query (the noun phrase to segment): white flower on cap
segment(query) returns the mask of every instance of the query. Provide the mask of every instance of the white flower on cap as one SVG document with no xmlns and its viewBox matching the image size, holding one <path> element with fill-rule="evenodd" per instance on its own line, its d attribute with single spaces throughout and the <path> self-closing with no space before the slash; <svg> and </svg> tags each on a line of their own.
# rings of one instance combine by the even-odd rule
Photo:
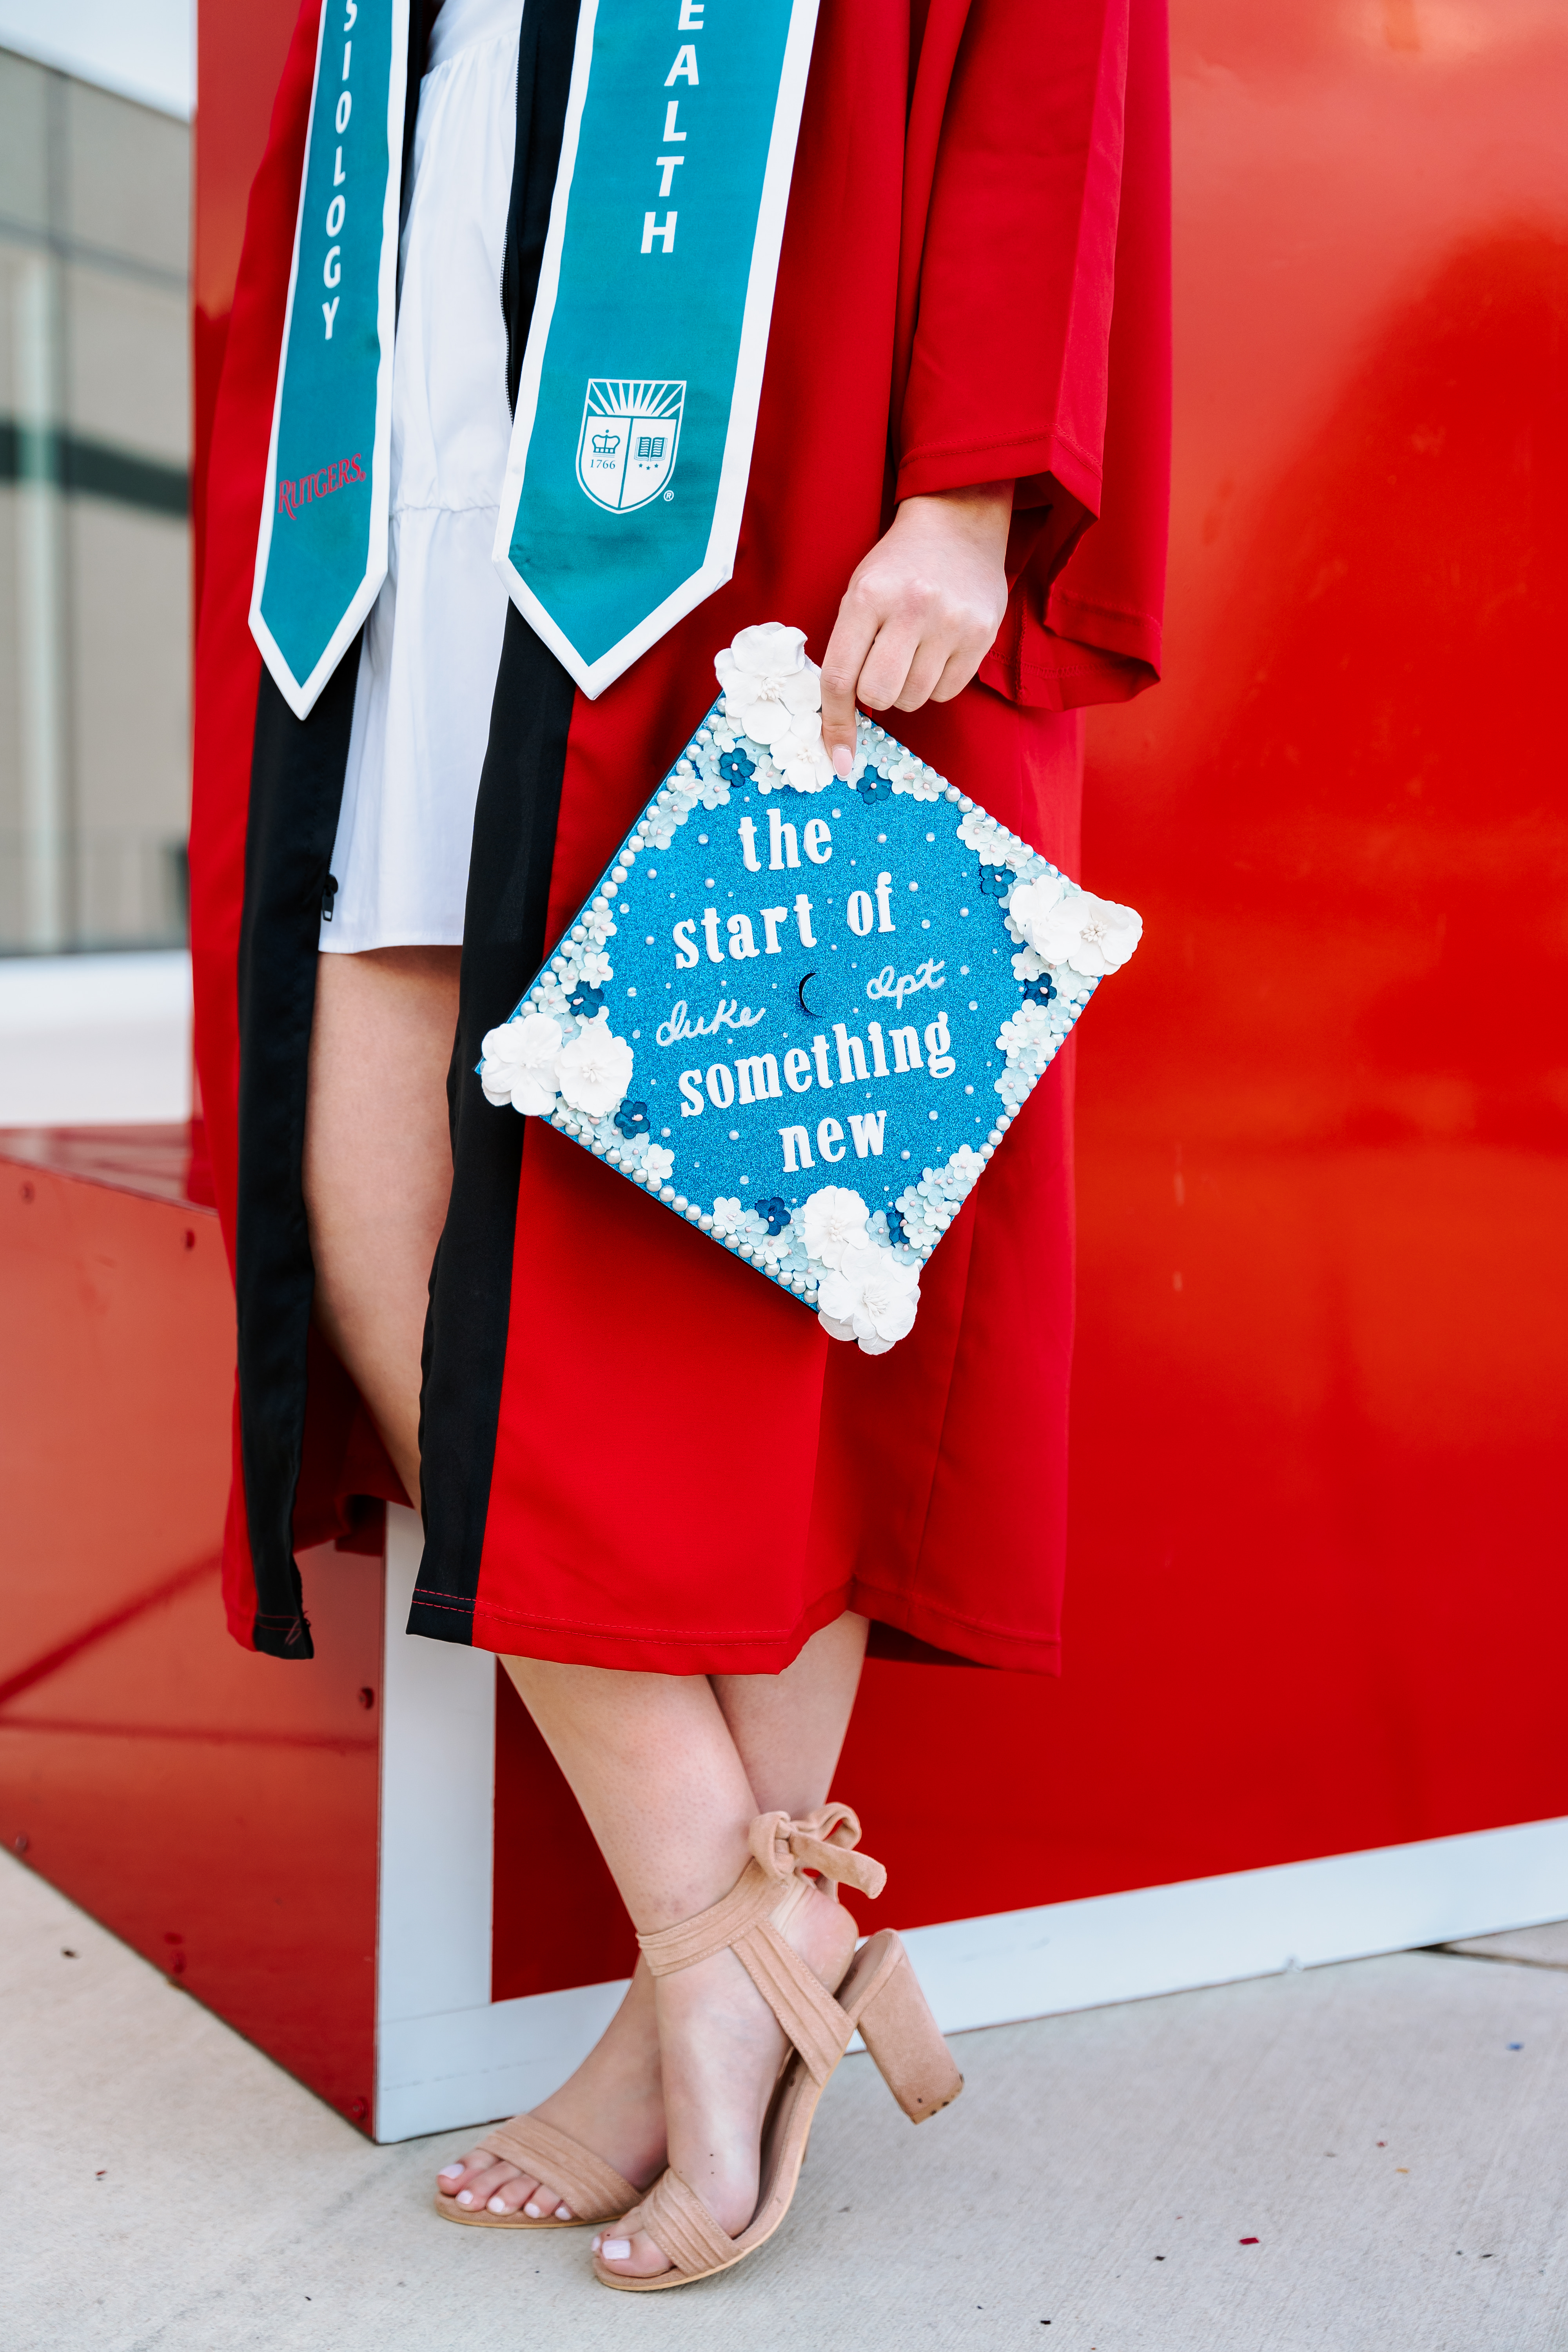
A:
<svg viewBox="0 0 1568 2352">
<path fill-rule="evenodd" d="M 957 828 L 958 838 L 974 851 L 981 862 L 1000 866 L 1008 864 L 1009 845 L 1005 835 L 995 820 L 979 809 L 972 809 L 963 816 Z"/>
<path fill-rule="evenodd" d="M 1037 936 L 1048 916 L 1062 901 L 1067 887 L 1062 877 L 1053 874 L 1015 886 L 1008 898 L 1006 910 L 1017 935 L 1043 954 Z"/>
<path fill-rule="evenodd" d="M 630 1044 L 610 1033 L 607 1011 L 602 1011 L 554 1055 L 553 1078 L 570 1106 L 599 1118 L 614 1110 L 625 1095 L 633 1074 L 635 1058 Z"/>
<path fill-rule="evenodd" d="M 715 657 L 715 671 L 723 692 L 725 716 L 753 742 L 766 749 L 787 782 L 797 791 L 816 793 L 833 782 L 833 771 L 822 742 L 820 671 L 805 656 L 804 632 L 776 622 L 745 627 Z"/>
<path fill-rule="evenodd" d="M 869 1209 L 858 1192 L 847 1188 L 826 1185 L 807 1197 L 802 1208 L 803 1241 L 809 1258 L 832 1269 L 839 1266 L 845 1251 L 865 1244 Z"/>
<path fill-rule="evenodd" d="M 1079 889 L 1068 890 L 1058 877 L 1049 876 L 1015 888 L 1008 902 L 1007 913 L 1030 947 L 1052 968 L 1064 965 L 1087 977 L 1101 977 L 1125 964 L 1139 943 L 1143 925 L 1136 911 Z"/>
<path fill-rule="evenodd" d="M 941 797 L 944 788 L 944 779 L 914 755 L 902 751 L 892 761 L 888 772 L 892 793 L 908 795 L 922 801 L 933 801 Z"/>
<path fill-rule="evenodd" d="M 741 1231 L 745 1213 L 740 1199 L 721 1196 L 714 1199 L 712 1213 L 712 1229 L 715 1234 L 727 1237 L 736 1234 Z"/>
<path fill-rule="evenodd" d="M 552 968 L 543 973 L 532 991 L 532 1002 L 536 1011 L 563 1022 L 570 1017 L 570 992 L 561 977 Z M 574 978 L 571 987 L 575 988 L 576 982 Z"/>
<path fill-rule="evenodd" d="M 563 1031 L 557 1020 L 543 1013 L 531 1013 L 494 1028 L 482 1038 L 481 1084 L 488 1100 L 498 1106 L 510 1103 L 520 1113 L 543 1115 L 552 1108 L 558 1090 L 552 1067 L 563 1045 Z"/>
<path fill-rule="evenodd" d="M 857 1339 L 863 1352 L 875 1356 L 888 1350 L 913 1328 L 920 1302 L 918 1268 L 901 1262 L 890 1251 L 869 1242 L 843 1250 L 838 1265 L 823 1276 L 817 1290 L 818 1320 L 836 1339 Z"/>
<path fill-rule="evenodd" d="M 769 745 L 791 730 L 795 715 L 820 709 L 820 675 L 805 656 L 804 632 L 775 622 L 745 627 L 715 657 L 715 671 L 724 693 L 725 714 L 752 740 Z"/>
<path fill-rule="evenodd" d="M 799 714 L 790 735 L 772 746 L 773 755 L 785 780 L 796 792 L 813 793 L 826 790 L 836 775 L 823 742 L 820 711 Z"/>
<path fill-rule="evenodd" d="M 674 1171 L 674 1154 L 668 1147 L 650 1143 L 644 1153 L 642 1164 L 645 1172 L 657 1185 L 665 1182 Z"/>
<path fill-rule="evenodd" d="M 1046 1068 L 1055 1051 L 1058 1042 L 1046 1006 L 1026 999 L 1001 1027 L 995 1044 L 1005 1054 L 1009 1065 L 1017 1065 L 1037 1075 Z"/>
</svg>

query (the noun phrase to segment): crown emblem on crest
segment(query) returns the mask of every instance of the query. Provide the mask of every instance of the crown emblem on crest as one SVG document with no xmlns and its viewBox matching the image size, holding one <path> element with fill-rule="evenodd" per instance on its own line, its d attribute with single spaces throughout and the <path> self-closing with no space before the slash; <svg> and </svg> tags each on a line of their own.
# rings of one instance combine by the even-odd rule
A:
<svg viewBox="0 0 1568 2352">
<path fill-rule="evenodd" d="M 628 512 L 647 504 L 664 491 L 676 463 L 686 388 L 686 380 L 591 379 L 587 384 L 576 458 L 577 478 L 583 489 L 598 506 L 611 512 Z"/>
</svg>

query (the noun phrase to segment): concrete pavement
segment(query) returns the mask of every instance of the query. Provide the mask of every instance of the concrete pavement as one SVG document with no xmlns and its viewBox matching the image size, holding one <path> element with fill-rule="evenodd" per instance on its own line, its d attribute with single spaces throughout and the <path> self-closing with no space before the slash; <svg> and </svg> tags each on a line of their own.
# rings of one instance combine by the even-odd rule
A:
<svg viewBox="0 0 1568 2352">
<path fill-rule="evenodd" d="M 780 2237 L 731 2278 L 654 2299 L 614 2296 L 590 2280 L 584 2235 L 509 2236 L 453 2231 L 428 2210 L 430 2175 L 466 2134 L 378 2149 L 27 1871 L 0 1863 L 0 2343 L 22 2352 L 590 2352 L 629 2346 L 658 2352 L 874 2352 L 880 2347 L 1043 2347 L 1055 2352 L 1563 2352 L 1567 2346 L 1568 1927 L 1541 1929 L 973 2033 L 956 2041 L 969 2086 L 954 2109 L 911 2131 L 864 2056 L 847 2060 L 826 2097 L 799 2196 Z"/>
</svg>

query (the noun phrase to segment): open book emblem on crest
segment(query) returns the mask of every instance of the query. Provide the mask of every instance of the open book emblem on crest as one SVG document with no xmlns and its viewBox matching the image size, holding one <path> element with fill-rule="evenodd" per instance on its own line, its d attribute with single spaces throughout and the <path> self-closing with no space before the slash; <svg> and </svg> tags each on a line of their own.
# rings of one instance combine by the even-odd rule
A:
<svg viewBox="0 0 1568 2352">
<path fill-rule="evenodd" d="M 590 379 L 586 393 L 576 461 L 579 483 L 590 498 L 607 510 L 627 512 L 650 501 L 663 490 L 675 465 L 686 387 L 685 380 L 667 382 Z"/>
</svg>

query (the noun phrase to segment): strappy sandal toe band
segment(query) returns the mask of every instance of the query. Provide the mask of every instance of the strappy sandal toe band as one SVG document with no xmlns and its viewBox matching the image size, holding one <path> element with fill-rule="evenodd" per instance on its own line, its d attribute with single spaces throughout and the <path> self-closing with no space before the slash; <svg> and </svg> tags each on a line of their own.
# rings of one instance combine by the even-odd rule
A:
<svg viewBox="0 0 1568 2352">
<path fill-rule="evenodd" d="M 571 2219 L 562 2221 L 553 2214 L 531 2217 L 521 2210 L 496 2215 L 484 2207 L 461 2207 L 455 2198 L 437 2191 L 434 2202 L 441 2217 L 470 2227 L 531 2230 L 573 2228 L 615 2221 L 637 2203 L 644 2193 L 574 2138 L 536 2116 L 524 2114 L 493 2128 L 479 2145 L 482 2152 L 510 2163 L 555 2190 L 554 2203 L 568 2205 Z"/>
<path fill-rule="evenodd" d="M 651 2292 L 689 2284 L 734 2266 L 768 2242 L 789 2210 L 821 2094 L 858 2030 L 895 2098 L 912 2121 L 920 2122 L 954 2100 L 963 2084 L 896 1931 L 879 1931 L 855 1952 L 836 1990 L 828 1989 L 786 1941 L 779 1928 L 809 1891 L 803 1872 L 850 1885 L 875 1898 L 887 1877 L 881 1864 L 854 1852 L 861 1828 L 851 1809 L 834 1803 L 799 1822 L 780 1812 L 757 1817 L 750 1832 L 752 1857 L 729 1895 L 688 1921 L 637 1939 L 656 1978 L 689 1968 L 724 1949 L 734 1951 L 791 2044 L 763 2128 L 759 2199 L 750 2224 L 731 2238 L 697 2191 L 671 2167 L 637 2201 L 636 2223 L 665 2252 L 672 2268 L 647 2279 L 615 2273 L 595 2255 L 594 2273 L 602 2284 L 623 2291 Z"/>
</svg>

